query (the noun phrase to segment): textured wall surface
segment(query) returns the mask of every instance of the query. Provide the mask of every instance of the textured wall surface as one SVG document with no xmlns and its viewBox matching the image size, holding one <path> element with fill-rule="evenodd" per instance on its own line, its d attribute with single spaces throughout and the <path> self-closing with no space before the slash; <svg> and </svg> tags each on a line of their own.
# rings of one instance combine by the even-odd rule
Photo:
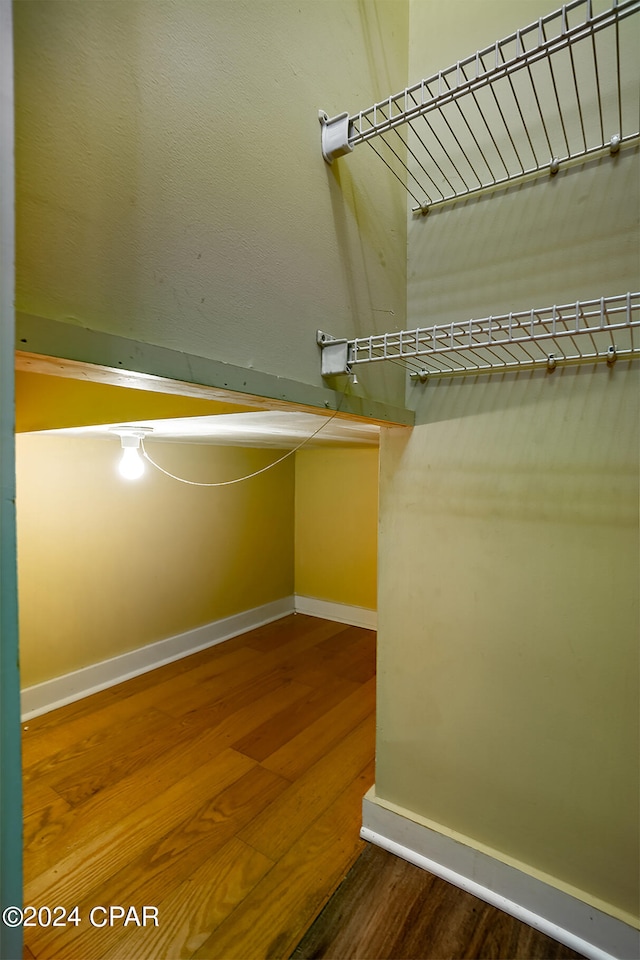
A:
<svg viewBox="0 0 640 960">
<path fill-rule="evenodd" d="M 15 4 L 18 218 L 18 310 L 314 384 L 321 384 L 315 330 L 320 327 L 341 337 L 404 326 L 406 285 L 406 209 L 404 193 L 368 149 L 331 168 L 321 159 L 318 109 L 334 114 L 364 107 L 406 83 L 408 5 L 405 0 L 328 2 L 183 0 L 176 2 L 32 2 Z M 378 396 L 401 398 L 401 379 L 380 371 L 371 390 Z"/>
<path fill-rule="evenodd" d="M 638 385 L 636 365 L 620 363 L 609 369 L 607 365 L 436 382 L 408 387 L 419 425 L 411 432 L 383 430 L 380 457 L 379 620 L 379 679 L 376 793 L 407 811 L 533 872 L 634 924 L 638 919 Z M 531 182 L 443 208 L 409 224 L 409 326 L 499 313 L 639 289 L 638 147 Z M 411 7 L 410 78 L 430 74 L 555 8 L 556 3 L 415 3 Z"/>
<path fill-rule="evenodd" d="M 521 376 L 505 382 L 439 382 L 430 397 L 431 422 L 410 432 L 384 429 L 381 446 L 379 569 L 379 675 L 376 789 L 377 795 L 530 869 L 628 919 L 636 914 L 638 898 L 638 582 L 638 371 L 620 368 L 613 372 L 584 368 Z"/>
</svg>

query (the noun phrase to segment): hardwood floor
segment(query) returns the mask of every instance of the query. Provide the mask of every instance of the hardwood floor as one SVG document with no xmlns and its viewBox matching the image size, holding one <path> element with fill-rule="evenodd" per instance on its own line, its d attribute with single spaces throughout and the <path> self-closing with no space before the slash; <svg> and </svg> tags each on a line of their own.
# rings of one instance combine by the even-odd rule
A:
<svg viewBox="0 0 640 960">
<path fill-rule="evenodd" d="M 193 958 L 253 960 L 288 957 L 364 847 L 359 835 L 362 796 L 373 782 L 375 671 L 375 636 L 372 632 L 297 614 L 23 724 L 23 756 L 25 803 L 25 904 L 77 911 L 78 925 L 25 927 L 25 957 L 60 960 Z M 113 906 L 136 909 L 109 922 L 108 911 L 92 909 Z"/>
<path fill-rule="evenodd" d="M 25 868 L 25 904 L 50 908 L 59 924 L 66 910 L 66 927 L 50 924 L 45 910 L 38 925 L 25 927 L 25 960 L 188 960 L 310 960 L 314 958 L 471 958 L 567 960 L 577 955 L 444 882 L 359 840 L 361 800 L 374 778 L 375 633 L 302 615 L 293 615 L 23 724 Z M 109 921 L 109 906 L 125 908 Z"/>
<path fill-rule="evenodd" d="M 345 879 L 293 953 L 291 960 L 319 960 L 324 957 L 349 960 L 501 960 L 581 960 L 580 955 L 521 922 L 425 871 L 375 846 L 367 845 Z"/>
</svg>

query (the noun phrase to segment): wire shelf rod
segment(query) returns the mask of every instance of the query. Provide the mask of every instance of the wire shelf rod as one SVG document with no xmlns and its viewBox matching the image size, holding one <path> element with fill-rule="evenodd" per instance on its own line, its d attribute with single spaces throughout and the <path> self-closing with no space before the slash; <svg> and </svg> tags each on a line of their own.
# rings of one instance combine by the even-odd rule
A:
<svg viewBox="0 0 640 960">
<path fill-rule="evenodd" d="M 422 209 L 423 204 L 419 199 L 409 188 L 406 183 L 398 174 L 380 152 L 376 149 L 374 145 L 370 144 L 371 147 L 377 155 L 387 167 L 392 174 L 402 185 L 406 190 L 409 195 L 418 205 L 417 209 Z M 429 205 L 434 205 L 434 203 L 429 197 L 428 200 Z"/>
<path fill-rule="evenodd" d="M 567 48 L 570 44 L 591 36 L 640 10 L 640 0 L 623 0 L 603 13 L 575 25 L 560 36 L 539 42 L 536 47 L 522 51 L 519 57 L 513 57 L 497 62 L 498 53 L 504 58 L 503 50 L 516 40 L 517 35 L 521 36 L 556 18 L 559 12 L 552 13 L 521 30 L 445 70 L 433 75 L 378 103 L 349 117 L 350 134 L 349 141 L 352 147 L 396 126 L 400 126 L 416 117 L 440 108 L 447 103 L 463 97 L 472 90 L 476 90 L 524 68 L 529 65 Z M 402 109 L 378 122 L 377 113 L 381 107 L 405 101 L 406 96 L 422 91 L 421 102 L 412 108 Z M 476 75 L 442 91 L 442 78 L 452 74 L 464 76 L 464 67 L 476 65 Z M 484 57 L 495 51 L 496 63 L 492 69 L 480 69 Z M 577 0 L 572 4 L 565 5 L 567 10 L 585 4 L 586 0 Z M 362 118 L 366 118 L 370 126 L 366 129 L 361 129 Z M 438 94 L 432 94 L 429 87 L 438 84 Z M 425 88 L 430 96 L 424 100 Z"/>
<path fill-rule="evenodd" d="M 637 358 L 638 354 L 626 349 L 617 351 L 614 357 L 599 353 L 574 355 L 558 355 L 552 354 L 533 359 L 528 359 L 505 361 L 501 364 L 481 363 L 471 367 L 461 366 L 448 369 L 428 369 L 411 374 L 411 379 L 424 381 L 446 377 L 455 377 L 467 375 L 474 375 L 532 370 L 542 368 L 552 369 L 558 366 L 580 365 L 605 360 L 610 364 L 614 360 L 632 360 Z"/>
<path fill-rule="evenodd" d="M 516 157 L 521 168 L 521 172 L 524 172 L 524 167 L 521 160 L 501 106 L 496 93 L 494 86 L 490 86 L 489 89 L 494 99 L 495 104 Z M 501 162 L 505 169 L 505 173 L 509 176 L 509 171 L 498 145 L 494 134 L 480 106 L 476 93 L 472 90 L 470 94 L 481 116 L 494 147 L 499 156 Z M 463 75 L 467 81 L 466 73 L 462 67 Z M 426 115 L 421 118 L 426 120 Z"/>
<path fill-rule="evenodd" d="M 547 54 L 546 61 L 549 68 L 554 94 L 555 101 L 561 125 L 567 154 L 571 152 L 567 131 L 558 93 L 558 89 L 556 81 L 552 58 L 549 54 Z M 542 111 L 538 102 L 538 97 L 533 78 L 530 64 L 527 64 L 527 69 L 536 100 L 539 110 L 542 124 L 544 129 L 550 156 L 553 156 L 553 150 L 547 130 Z M 578 102 L 578 108 L 580 112 L 579 94 L 577 90 L 577 85 L 575 77 L 575 67 L 573 57 L 573 49 L 570 41 L 567 48 L 569 52 L 571 60 L 574 81 Z M 542 26 L 542 32 L 546 41 L 546 32 L 543 24 Z M 584 151 L 588 147 L 584 142 Z"/>
<path fill-rule="evenodd" d="M 595 331 L 588 328 L 581 331 L 566 329 L 553 332 L 548 330 L 538 331 L 533 335 L 515 336 L 501 340 L 482 342 L 478 340 L 468 343 L 459 342 L 460 334 L 447 331 L 437 335 L 439 341 L 447 341 L 435 347 L 422 346 L 416 351 L 400 353 L 401 352 L 390 352 L 396 348 L 393 342 L 372 346 L 372 356 L 361 357 L 359 353 L 365 344 L 348 341 L 352 352 L 349 356 L 349 365 L 388 360 L 428 356 L 441 353 L 460 353 L 498 346 L 519 345 L 524 348 L 528 344 L 558 339 L 570 338 L 576 350 L 578 349 L 573 338 L 579 335 L 591 338 Z M 610 325 L 604 330 L 608 333 L 640 327 L 640 319 L 629 324 L 624 322 Z"/>
<path fill-rule="evenodd" d="M 393 131 L 401 141 L 404 147 L 420 167 L 425 175 L 439 193 L 443 199 L 444 194 L 438 187 L 427 170 L 416 155 L 411 149 L 398 128 L 393 128 Z M 404 166 L 404 161 L 389 143 L 384 135 L 380 138 L 400 163 Z M 427 149 L 428 155 L 445 179 L 447 179 L 445 174 Z M 412 176 L 420 188 L 420 183 L 409 170 L 407 175 Z M 451 188 L 454 189 L 453 185 L 447 180 Z"/>
<path fill-rule="evenodd" d="M 583 144 L 583 151 L 587 151 L 588 148 L 583 113 L 578 84 L 573 46 L 570 44 L 568 48 L 571 65 L 571 70 L 573 81 L 577 107 Z M 553 67 L 550 57 L 548 60 L 550 70 L 554 79 L 554 88 L 557 98 L 557 89 L 553 72 Z M 567 142 L 567 152 L 570 152 L 566 135 L 565 130 L 565 139 Z M 618 129 L 622 131 L 622 123 L 620 122 Z M 618 87 L 620 84 L 620 76 L 618 73 Z"/>
<path fill-rule="evenodd" d="M 490 189 L 497 189 L 515 181 L 547 171 L 552 172 L 555 167 L 596 155 L 605 151 L 611 151 L 611 143 L 603 143 L 591 147 L 586 151 L 574 152 L 568 155 L 556 156 L 548 161 L 526 169 L 520 173 L 516 173 L 493 181 L 483 183 L 479 186 L 468 190 L 460 191 L 444 197 L 444 199 L 430 201 L 427 205 L 418 201 L 416 206 L 411 208 L 413 213 L 424 212 L 426 207 L 434 208 L 457 199 L 474 195 Z M 622 147 L 638 140 L 640 134 L 634 133 L 620 138 L 618 146 Z"/>
<path fill-rule="evenodd" d="M 453 169 L 464 185 L 467 190 L 470 189 L 454 160 L 444 146 L 440 144 L 442 150 Z M 432 160 L 434 159 L 431 153 L 417 131 L 416 127 L 412 121 L 408 121 L 408 125 L 422 145 L 425 150 Z M 430 123 L 427 116 L 420 117 L 427 125 L 432 135 L 436 136 Z M 452 190 L 455 192 L 455 188 L 443 172 L 443 176 L 446 180 Z M 454 133 L 449 125 L 449 128 L 460 149 L 462 148 Z M 414 94 L 410 93 L 411 97 L 416 103 Z"/>
<path fill-rule="evenodd" d="M 594 74 L 596 87 L 598 107 L 598 114 L 600 125 L 600 132 L 601 142 L 604 143 L 605 138 L 604 127 L 602 97 L 599 73 L 599 69 L 596 50 L 595 32 L 591 37 L 591 41 L 594 70 Z"/>
<path fill-rule="evenodd" d="M 458 112 L 472 139 L 474 144 L 492 179 L 495 180 L 495 176 L 479 141 L 474 132 L 460 103 L 457 97 L 453 102 Z M 475 96 L 475 91 L 470 90 L 470 95 L 477 105 L 477 100 Z M 449 90 L 450 88 L 448 79 L 444 78 Z M 492 136 L 490 129 L 485 121 L 488 132 Z M 460 72 L 458 63 L 458 82 Z M 480 183 L 482 182 L 480 177 L 476 174 Z M 468 155 L 466 158 L 470 166 Z M 481 110 L 480 115 L 484 118 Z"/>
</svg>

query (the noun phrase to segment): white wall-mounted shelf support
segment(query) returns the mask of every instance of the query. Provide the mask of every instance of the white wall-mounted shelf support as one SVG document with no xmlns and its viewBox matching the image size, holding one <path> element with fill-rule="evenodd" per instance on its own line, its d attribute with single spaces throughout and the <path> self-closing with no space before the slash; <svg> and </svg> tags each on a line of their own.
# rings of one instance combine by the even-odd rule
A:
<svg viewBox="0 0 640 960">
<path fill-rule="evenodd" d="M 599 154 L 616 155 L 622 147 L 640 140 L 638 125 L 639 103 L 637 19 L 629 19 L 640 11 L 640 0 L 613 0 L 607 9 L 595 15 L 592 0 L 576 0 L 447 68 L 353 115 L 344 112 L 332 117 L 321 111 L 322 155 L 330 163 L 367 142 L 414 201 L 413 212 L 425 214 L 432 207 L 545 172 L 554 176 L 565 164 Z"/>
<path fill-rule="evenodd" d="M 351 374 L 351 368 L 348 357 L 349 351 L 348 341 L 344 339 L 337 339 L 319 329 L 316 334 L 316 341 L 322 350 L 321 357 L 321 373 L 323 377 L 331 377 L 344 374 Z"/>
<path fill-rule="evenodd" d="M 339 157 L 352 152 L 353 146 L 349 141 L 349 113 L 344 113 L 330 119 L 324 111 L 319 111 L 319 118 L 321 125 L 321 138 L 323 158 L 329 163 Z"/>
<path fill-rule="evenodd" d="M 605 361 L 611 365 L 620 359 L 640 359 L 640 293 L 636 292 L 516 312 L 480 319 L 471 319 L 348 340 L 317 339 L 323 351 L 322 376 L 350 373 L 359 365 L 389 360 L 407 366 L 412 380 L 423 383 L 435 378 L 546 367 L 550 371 L 561 365 Z M 330 350 L 325 369 L 325 353 Z"/>
</svg>

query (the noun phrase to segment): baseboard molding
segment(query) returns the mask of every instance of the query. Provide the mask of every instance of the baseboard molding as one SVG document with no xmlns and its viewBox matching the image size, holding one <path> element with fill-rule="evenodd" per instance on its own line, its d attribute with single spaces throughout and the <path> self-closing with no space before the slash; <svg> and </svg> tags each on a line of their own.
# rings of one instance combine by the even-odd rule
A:
<svg viewBox="0 0 640 960">
<path fill-rule="evenodd" d="M 21 693 L 22 720 L 27 720 L 156 668 L 293 613 L 295 608 L 293 595 L 266 604 L 208 624 L 175 636 L 155 642 L 104 661 L 23 689 Z"/>
<path fill-rule="evenodd" d="M 377 612 L 371 609 L 328 601 L 295 594 L 295 612 L 330 620 L 354 626 L 377 630 Z"/>
<path fill-rule="evenodd" d="M 640 933 L 634 927 L 551 885 L 514 867 L 381 805 L 372 787 L 363 800 L 363 826 L 361 832 L 363 838 L 440 877 L 550 936 L 591 960 L 628 960 L 640 956 Z"/>
</svg>

